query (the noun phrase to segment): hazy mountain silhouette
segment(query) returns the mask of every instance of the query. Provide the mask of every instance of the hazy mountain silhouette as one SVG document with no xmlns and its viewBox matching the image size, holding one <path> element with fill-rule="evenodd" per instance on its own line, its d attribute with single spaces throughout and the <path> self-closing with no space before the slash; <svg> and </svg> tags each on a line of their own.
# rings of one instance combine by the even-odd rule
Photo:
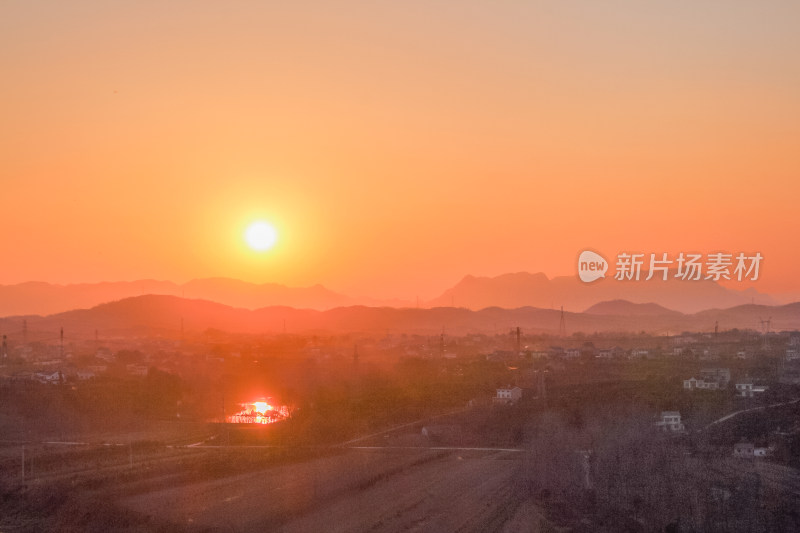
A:
<svg viewBox="0 0 800 533">
<path fill-rule="evenodd" d="M 505 333 L 518 326 L 527 332 L 558 333 L 561 311 L 528 307 L 509 309 L 492 307 L 474 311 L 463 308 L 441 308 L 423 309 L 353 306 L 321 311 L 283 307 L 270 307 L 254 310 L 236 308 L 213 302 L 168 296 L 149 295 L 103 304 L 90 309 L 71 311 L 48 316 L 7 317 L 2 320 L 3 331 L 8 333 L 12 342 L 18 341 L 23 319 L 27 321 L 29 339 L 57 339 L 60 327 L 72 338 L 92 338 L 97 330 L 102 336 L 153 333 L 176 338 L 184 329 L 187 335 L 213 329 L 237 333 L 266 333 L 367 332 L 380 335 L 388 333 L 419 333 L 438 335 L 443 329 L 450 334 L 479 333 Z M 608 302 L 599 305 L 599 309 L 627 311 L 635 314 L 565 313 L 567 333 L 581 332 L 621 331 L 661 333 L 687 331 L 712 331 L 717 322 L 722 329 L 759 329 L 759 317 L 772 317 L 772 330 L 800 329 L 800 303 L 778 306 L 743 305 L 728 309 L 715 309 L 688 315 L 652 306 L 638 306 L 629 302 Z"/>
<path fill-rule="evenodd" d="M 723 287 L 712 281 L 696 281 L 662 280 L 618 282 L 610 278 L 586 284 L 571 276 L 549 278 L 541 273 L 522 273 L 503 274 L 493 278 L 468 276 L 437 298 L 425 303 L 425 307 L 461 307 L 476 310 L 492 307 L 512 309 L 529 306 L 544 309 L 557 309 L 562 306 L 569 311 L 584 310 L 602 301 L 621 300 L 639 304 L 650 303 L 686 313 L 691 313 L 710 308 L 725 308 L 748 303 L 771 305 L 778 303 L 774 298 L 751 289 L 738 291 Z M 274 283 L 256 284 L 225 278 L 210 278 L 190 281 L 184 284 L 152 280 L 61 285 L 37 282 L 0 286 L 0 316 L 25 315 L 48 315 L 71 310 L 88 308 L 104 303 L 142 295 L 165 295 L 212 301 L 238 308 L 255 309 L 272 306 L 283 306 L 304 309 L 326 310 L 339 307 L 359 305 L 403 307 L 410 306 L 410 302 L 395 300 L 387 301 L 347 296 L 318 285 L 307 287 L 289 287 Z"/>
<path fill-rule="evenodd" d="M 598 315 L 641 316 L 649 316 L 666 315 L 677 316 L 683 314 L 677 311 L 671 310 L 657 304 L 651 303 L 633 303 L 626 300 L 612 300 L 610 301 L 600 302 L 585 310 L 584 313 Z"/>
<path fill-rule="evenodd" d="M 297 308 L 320 309 L 327 309 L 355 303 L 354 299 L 344 295 L 336 293 L 318 284 L 311 287 L 289 287 L 273 283 L 257 284 L 226 278 L 208 278 L 191 281 L 181 286 L 185 297 L 209 300 L 232 306 L 253 309 L 268 306 L 288 306 Z"/>
<path fill-rule="evenodd" d="M 77 309 L 88 308 L 104 303 L 142 295 L 169 295 L 214 301 L 231 306 L 252 309 L 268 306 L 282 305 L 300 308 L 325 309 L 359 303 L 365 303 L 331 291 L 320 285 L 304 288 L 295 288 L 277 284 L 256 284 L 225 278 L 197 279 L 181 285 L 165 281 L 145 280 L 130 282 L 112 282 L 58 285 L 40 282 L 32 282 L 0 286 L 0 316 L 19 315 L 47 315 Z"/>
<path fill-rule="evenodd" d="M 612 276 L 590 283 L 584 283 L 574 276 L 564 276 L 551 279 L 541 273 L 534 274 L 523 272 L 493 277 L 480 277 L 468 276 L 436 298 L 426 303 L 430 306 L 457 306 L 476 310 L 492 306 L 515 308 L 526 306 L 557 309 L 563 306 L 568 310 L 583 310 L 601 301 L 624 300 L 634 303 L 654 303 L 669 309 L 690 313 L 711 308 L 724 308 L 750 303 L 773 305 L 777 303 L 770 295 L 760 293 L 752 288 L 741 291 L 726 288 L 711 280 L 685 281 L 670 276 L 666 282 L 657 276 L 648 281 L 616 281 Z"/>
</svg>

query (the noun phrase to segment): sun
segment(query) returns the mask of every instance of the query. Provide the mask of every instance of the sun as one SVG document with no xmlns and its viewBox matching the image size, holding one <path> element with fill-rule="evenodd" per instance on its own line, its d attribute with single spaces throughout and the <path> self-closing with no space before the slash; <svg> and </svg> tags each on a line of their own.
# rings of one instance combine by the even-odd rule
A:
<svg viewBox="0 0 800 533">
<path fill-rule="evenodd" d="M 256 412 L 261 413 L 266 413 L 267 410 L 271 410 L 271 406 L 266 402 L 262 401 L 258 401 L 253 404 Z"/>
<path fill-rule="evenodd" d="M 249 225 L 245 232 L 245 239 L 248 245 L 252 250 L 260 252 L 269 250 L 276 244 L 278 235 L 276 230 L 270 223 L 263 221 L 256 221 Z"/>
</svg>

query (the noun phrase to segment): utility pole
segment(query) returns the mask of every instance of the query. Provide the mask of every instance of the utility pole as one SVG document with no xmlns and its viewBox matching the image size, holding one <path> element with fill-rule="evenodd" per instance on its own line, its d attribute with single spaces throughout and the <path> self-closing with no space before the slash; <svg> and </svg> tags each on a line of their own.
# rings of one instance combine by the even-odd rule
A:
<svg viewBox="0 0 800 533">
<path fill-rule="evenodd" d="M 566 335 L 565 315 L 564 314 L 563 306 L 561 306 L 560 318 L 559 331 L 559 336 L 561 337 L 565 337 Z"/>
<path fill-rule="evenodd" d="M 763 348 L 765 351 L 769 349 L 768 338 L 771 322 L 771 317 L 765 320 L 759 319 L 761 323 L 763 336 Z"/>
</svg>

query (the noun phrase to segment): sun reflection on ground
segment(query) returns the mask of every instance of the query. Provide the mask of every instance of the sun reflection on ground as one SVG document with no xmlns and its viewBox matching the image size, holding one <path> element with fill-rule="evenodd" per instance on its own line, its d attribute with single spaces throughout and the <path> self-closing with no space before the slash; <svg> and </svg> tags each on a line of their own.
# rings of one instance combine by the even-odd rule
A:
<svg viewBox="0 0 800 533">
<path fill-rule="evenodd" d="M 240 404 L 242 410 L 225 418 L 227 423 L 251 424 L 268 424 L 278 422 L 289 417 L 290 413 L 289 407 L 285 405 L 273 405 L 270 397 L 249 403 Z"/>
</svg>

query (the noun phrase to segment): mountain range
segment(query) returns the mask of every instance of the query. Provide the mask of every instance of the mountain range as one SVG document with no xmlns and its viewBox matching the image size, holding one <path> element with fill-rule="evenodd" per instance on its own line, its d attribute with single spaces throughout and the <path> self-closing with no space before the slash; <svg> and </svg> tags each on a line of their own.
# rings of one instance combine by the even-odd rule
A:
<svg viewBox="0 0 800 533">
<path fill-rule="evenodd" d="M 777 299 L 751 288 L 740 291 L 725 287 L 712 280 L 684 281 L 670 275 L 666 281 L 656 277 L 647 281 L 617 281 L 610 277 L 590 283 L 584 283 L 574 276 L 563 276 L 550 279 L 542 273 L 535 274 L 520 272 L 491 277 L 481 277 L 467 276 L 440 296 L 429 302 L 427 306 L 452 306 L 465 307 L 476 310 L 491 306 L 514 308 L 525 306 L 556 309 L 562 306 L 567 310 L 578 311 L 586 309 L 599 302 L 619 299 L 635 303 L 654 303 L 675 311 L 694 313 L 705 309 L 726 308 L 749 303 L 753 304 L 772 305 L 779 303 Z"/>
<path fill-rule="evenodd" d="M 670 276 L 668 280 L 653 279 L 649 281 L 619 281 L 609 278 L 586 284 L 571 276 L 548 278 L 545 274 L 520 272 L 492 277 L 467 276 L 436 298 L 420 303 L 421 307 L 457 307 L 476 310 L 492 307 L 512 309 L 529 306 L 544 309 L 564 309 L 572 312 L 585 310 L 600 302 L 622 300 L 634 303 L 651 303 L 684 313 L 695 313 L 704 309 L 725 308 L 746 304 L 774 305 L 787 302 L 752 289 L 740 291 L 725 287 L 711 280 L 682 281 Z M 358 298 L 335 292 L 320 285 L 308 287 L 289 287 L 275 283 L 257 284 L 226 278 L 206 278 L 179 284 L 167 281 L 148 280 L 58 285 L 41 282 L 30 282 L 13 285 L 0 285 L 0 316 L 29 315 L 49 315 L 76 309 L 86 309 L 104 303 L 142 295 L 165 295 L 211 301 L 233 307 L 253 310 L 273 306 L 283 306 L 301 309 L 328 310 L 333 308 L 360 305 L 376 307 L 412 307 L 410 301 Z"/>
<path fill-rule="evenodd" d="M 479 333 L 489 334 L 504 333 L 518 326 L 528 333 L 559 333 L 562 311 L 529 307 L 510 309 L 491 307 L 476 311 L 463 308 L 442 307 L 425 309 L 357 306 L 341 307 L 323 311 L 285 307 L 269 307 L 253 310 L 232 307 L 210 301 L 185 299 L 173 296 L 145 295 L 99 305 L 89 309 L 71 311 L 47 316 L 7 317 L 0 321 L 0 328 L 13 342 L 25 328 L 29 339 L 57 339 L 60 327 L 72 338 L 90 338 L 99 333 L 102 337 L 154 334 L 173 338 L 184 332 L 194 335 L 211 329 L 237 333 L 369 333 L 383 335 L 387 333 L 454 334 Z M 685 314 L 650 304 L 639 304 L 618 300 L 599 304 L 583 313 L 563 312 L 567 335 L 578 331 L 588 333 L 609 331 L 646 332 L 657 334 L 677 333 L 683 331 L 712 332 L 717 324 L 722 329 L 759 329 L 761 317 L 771 317 L 772 331 L 800 329 L 800 302 L 779 306 L 747 304 L 726 309 L 714 309 L 692 314 Z"/>
<path fill-rule="evenodd" d="M 298 288 L 275 284 L 255 284 L 227 278 L 209 278 L 194 280 L 181 284 L 166 281 L 144 280 L 129 282 L 109 282 L 59 285 L 40 282 L 32 282 L 0 286 L 0 316 L 21 315 L 48 315 L 76 309 L 85 309 L 104 303 L 142 295 L 166 295 L 213 301 L 234 307 L 253 309 L 268 306 L 282 305 L 300 308 L 325 309 L 360 303 L 369 304 L 329 290 L 320 285 Z"/>
</svg>

